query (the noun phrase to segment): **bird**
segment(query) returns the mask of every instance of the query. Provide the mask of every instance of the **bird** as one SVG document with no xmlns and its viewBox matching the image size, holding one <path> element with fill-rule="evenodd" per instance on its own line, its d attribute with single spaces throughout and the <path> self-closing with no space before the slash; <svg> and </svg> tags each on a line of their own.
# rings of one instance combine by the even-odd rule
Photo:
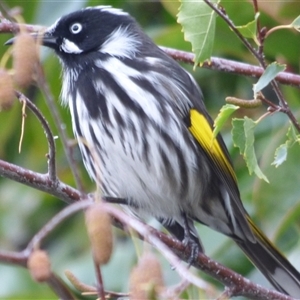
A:
<svg viewBox="0 0 300 300">
<path fill-rule="evenodd" d="M 35 35 L 43 45 L 54 50 L 62 66 L 62 87 L 61 96 L 63 104 L 69 106 L 74 134 L 77 139 L 86 170 L 101 190 L 104 198 L 123 200 L 138 217 L 152 216 L 162 223 L 171 234 L 197 251 L 204 250 L 193 222 L 198 222 L 232 238 L 254 264 L 278 291 L 294 297 L 300 297 L 300 274 L 253 222 L 243 206 L 231 158 L 220 133 L 213 139 L 213 121 L 204 104 L 202 91 L 190 73 L 189 73 L 155 44 L 143 31 L 135 19 L 123 10 L 109 6 L 95 6 L 81 9 L 63 16 L 43 32 Z"/>
</svg>

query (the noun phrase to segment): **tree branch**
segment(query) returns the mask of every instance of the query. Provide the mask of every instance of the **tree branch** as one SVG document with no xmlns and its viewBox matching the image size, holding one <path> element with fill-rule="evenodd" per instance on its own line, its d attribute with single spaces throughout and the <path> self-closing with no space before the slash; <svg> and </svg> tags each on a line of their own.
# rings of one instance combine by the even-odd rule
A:
<svg viewBox="0 0 300 300">
<path fill-rule="evenodd" d="M 56 170 L 55 153 L 55 145 L 54 138 L 48 123 L 47 121 L 38 108 L 24 95 L 18 91 L 16 91 L 16 95 L 20 102 L 21 101 L 25 101 L 27 107 L 33 112 L 40 122 L 43 128 L 47 138 L 49 151 L 48 156 L 48 169 L 49 179 L 54 182 L 57 180 Z"/>
<path fill-rule="evenodd" d="M 133 229 L 138 233 L 138 237 L 148 242 L 158 249 L 175 269 L 182 278 L 202 289 L 207 289 L 207 284 L 190 272 L 181 262 L 181 260 L 188 262 L 191 254 L 191 249 L 179 241 L 143 223 L 137 219 L 132 217 L 121 211 L 111 204 L 108 203 L 103 206 L 113 218 L 118 227 L 124 229 L 129 227 Z M 254 283 L 217 262 L 208 257 L 201 252 L 198 256 L 197 261 L 192 265 L 211 276 L 226 286 L 231 296 L 244 296 L 253 299 L 260 299 L 271 300 L 275 299 L 282 300 L 292 300 L 293 298 L 272 290 L 267 289 L 259 285 Z M 60 224 L 64 220 L 71 215 L 87 208 L 94 203 L 89 198 L 72 204 L 68 206 L 59 213 L 42 228 L 23 251 L 19 253 L 15 252 L 0 251 L 0 261 L 7 263 L 11 263 L 25 267 L 28 258 L 30 254 L 36 246 L 41 244 L 44 238 Z"/>
<path fill-rule="evenodd" d="M 51 180 L 48 174 L 43 174 L 35 172 L 7 162 L 0 159 L 0 176 L 8 178 L 15 181 L 26 185 L 54 196 L 68 203 L 72 203 L 80 199 L 80 195 L 79 191 L 70 186 L 65 184 L 59 180 Z"/>
<path fill-rule="evenodd" d="M 201 67 L 208 69 L 214 70 L 240 75 L 256 78 L 258 78 L 263 74 L 264 70 L 262 67 L 235 61 L 222 58 L 215 57 L 211 57 L 211 62 L 204 62 Z M 193 53 L 166 47 L 159 47 L 163 50 L 174 59 L 188 64 L 194 64 L 194 59 L 195 55 Z M 276 79 L 279 83 L 292 86 L 300 89 L 300 75 L 288 72 L 281 72 L 277 75 Z"/>
</svg>

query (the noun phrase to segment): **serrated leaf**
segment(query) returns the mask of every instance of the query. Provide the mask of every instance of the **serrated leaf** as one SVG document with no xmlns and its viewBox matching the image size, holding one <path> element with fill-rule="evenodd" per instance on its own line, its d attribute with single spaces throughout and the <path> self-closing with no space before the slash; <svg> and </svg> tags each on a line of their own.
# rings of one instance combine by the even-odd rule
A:
<svg viewBox="0 0 300 300">
<path fill-rule="evenodd" d="M 288 147 L 287 143 L 284 143 L 277 148 L 275 152 L 275 157 L 273 162 L 272 163 L 276 168 L 281 165 L 285 160 L 286 162 L 287 157 L 287 153 Z"/>
<path fill-rule="evenodd" d="M 232 123 L 233 127 L 232 132 L 234 145 L 240 149 L 240 152 L 243 156 L 247 165 L 250 174 L 255 173 L 257 177 L 266 181 L 269 182 L 267 178 L 263 173 L 260 168 L 258 164 L 254 148 L 254 140 L 255 142 L 254 133 L 254 129 L 257 124 L 253 120 L 249 118 L 245 117 L 244 119 L 234 119 Z"/>
<path fill-rule="evenodd" d="M 254 172 L 258 178 L 262 179 L 267 182 L 269 182 L 267 178 L 263 173 L 260 168 L 258 164 L 254 148 L 254 143 L 255 139 L 254 134 L 254 128 L 255 128 L 257 124 L 251 119 L 245 116 L 244 121 L 245 119 L 244 127 L 246 143 L 245 146 L 245 150 L 244 155 L 246 163 L 247 164 L 250 175 Z"/>
<path fill-rule="evenodd" d="M 245 116 L 244 121 L 245 119 L 244 127 L 246 143 L 245 146 L 245 150 L 244 155 L 246 163 L 247 164 L 250 175 L 254 172 L 258 178 L 262 179 L 267 182 L 269 183 L 268 179 L 267 178 L 263 173 L 260 168 L 258 164 L 254 148 L 254 143 L 255 139 L 254 134 L 254 128 L 255 128 L 257 124 L 251 119 Z"/>
<path fill-rule="evenodd" d="M 257 38 L 257 24 L 258 18 L 260 14 L 258 13 L 256 13 L 255 18 L 254 20 L 250 22 L 245 25 L 241 26 L 236 26 L 236 28 L 244 37 L 248 38 L 252 38 L 255 42 L 257 45 L 261 45 L 260 44 Z"/>
<path fill-rule="evenodd" d="M 297 133 L 294 126 L 291 124 L 288 129 L 286 136 L 287 136 L 287 139 L 285 143 L 280 145 L 275 151 L 275 155 L 274 160 L 272 163 L 276 168 L 286 161 L 288 152 L 288 149 L 294 146 L 296 142 L 297 143 L 300 144 L 300 135 L 297 135 Z"/>
<path fill-rule="evenodd" d="M 215 138 L 220 131 L 224 124 L 233 112 L 240 108 L 238 106 L 231 104 L 226 104 L 221 108 L 219 113 L 217 117 L 214 122 L 213 138 Z"/>
<path fill-rule="evenodd" d="M 233 143 L 235 147 L 239 148 L 241 156 L 242 155 L 244 155 L 245 147 L 245 142 L 244 125 L 244 121 L 245 120 L 236 118 L 232 120 L 232 133 Z"/>
<path fill-rule="evenodd" d="M 215 12 L 202 0 L 195 1 L 185 0 L 181 0 L 181 4 L 177 18 L 178 23 L 182 24 L 185 39 L 192 44 L 192 51 L 195 53 L 194 66 L 201 64 L 206 60 L 210 59 L 212 51 L 215 32 Z"/>
<path fill-rule="evenodd" d="M 254 84 L 253 88 L 254 94 L 256 94 L 269 84 L 277 75 L 280 72 L 284 71 L 286 67 L 285 65 L 279 64 L 277 62 L 273 62 L 268 66 L 256 84 Z"/>
<path fill-rule="evenodd" d="M 300 16 L 298 16 L 291 24 L 291 28 L 292 26 L 295 30 L 300 31 Z"/>
</svg>

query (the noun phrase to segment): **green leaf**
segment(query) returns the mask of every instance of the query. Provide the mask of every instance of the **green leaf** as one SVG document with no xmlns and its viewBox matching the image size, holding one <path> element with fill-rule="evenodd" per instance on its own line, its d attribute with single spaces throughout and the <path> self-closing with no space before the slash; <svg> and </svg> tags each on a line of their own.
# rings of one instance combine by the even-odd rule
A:
<svg viewBox="0 0 300 300">
<path fill-rule="evenodd" d="M 241 156 L 242 155 L 244 155 L 245 147 L 246 140 L 244 132 L 244 121 L 245 120 L 236 118 L 232 120 L 232 133 L 233 143 L 235 147 L 239 148 Z"/>
<path fill-rule="evenodd" d="M 251 119 L 247 117 L 243 119 L 233 119 L 233 127 L 232 132 L 234 145 L 240 149 L 240 152 L 243 156 L 247 165 L 250 174 L 255 173 L 258 178 L 262 179 L 267 182 L 269 182 L 267 178 L 263 173 L 260 168 L 258 164 L 254 148 L 254 144 L 255 140 L 254 135 L 254 129 L 257 124 Z"/>
<path fill-rule="evenodd" d="M 287 143 L 283 143 L 285 144 L 281 144 L 276 150 L 275 153 L 275 157 L 273 162 L 272 163 L 276 168 L 281 165 L 285 160 L 286 162 L 287 157 L 287 153 L 288 147 Z"/>
<path fill-rule="evenodd" d="M 291 28 L 292 26 L 295 30 L 300 31 L 300 16 L 298 16 L 291 24 Z"/>
<path fill-rule="evenodd" d="M 275 152 L 275 157 L 273 162 L 272 163 L 276 168 L 286 161 L 288 152 L 288 149 L 295 145 L 295 143 L 298 143 L 300 146 L 300 135 L 297 135 L 297 134 L 293 125 L 291 124 L 286 134 L 287 138 L 286 142 L 278 147 Z"/>
<path fill-rule="evenodd" d="M 201 64 L 206 60 L 210 59 L 212 51 L 214 39 L 215 31 L 215 20 L 216 16 L 213 10 L 205 3 L 201 0 L 194 1 L 186 0 L 181 0 L 181 4 L 177 18 L 178 23 L 182 24 L 185 40 L 189 41 L 192 45 L 192 50 L 195 55 L 194 63 L 194 67 L 200 63 Z"/>
<path fill-rule="evenodd" d="M 246 38 L 252 38 L 255 42 L 257 45 L 261 45 L 260 44 L 257 38 L 257 24 L 258 18 L 260 14 L 258 13 L 256 13 L 255 18 L 254 20 L 250 22 L 245 25 L 241 26 L 236 26 L 236 29 Z"/>
<path fill-rule="evenodd" d="M 232 104 L 226 104 L 221 108 L 219 113 L 214 123 L 213 138 L 215 138 L 225 123 L 232 113 L 238 109 L 240 107 Z"/>
<path fill-rule="evenodd" d="M 258 164 L 254 148 L 254 143 L 255 139 L 254 134 L 254 128 L 256 127 L 256 123 L 251 119 L 245 116 L 244 121 L 245 119 L 244 127 L 246 142 L 244 155 L 246 163 L 247 164 L 250 175 L 254 172 L 258 178 L 262 179 L 267 182 L 269 182 L 267 178 L 263 173 L 260 168 Z"/>
<path fill-rule="evenodd" d="M 277 75 L 280 72 L 284 71 L 286 67 L 285 65 L 279 64 L 277 62 L 273 62 L 268 66 L 256 84 L 254 84 L 253 88 L 254 94 L 256 94 L 269 84 Z"/>
</svg>

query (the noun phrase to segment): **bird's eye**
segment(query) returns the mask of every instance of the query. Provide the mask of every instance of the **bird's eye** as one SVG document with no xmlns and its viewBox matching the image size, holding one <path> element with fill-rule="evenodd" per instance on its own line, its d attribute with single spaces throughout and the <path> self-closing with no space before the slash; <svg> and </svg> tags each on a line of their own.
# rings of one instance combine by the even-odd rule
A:
<svg viewBox="0 0 300 300">
<path fill-rule="evenodd" d="M 82 28 L 82 25 L 79 23 L 75 23 L 71 25 L 70 28 L 70 32 L 73 34 L 79 34 L 77 33 L 81 32 Z"/>
</svg>

